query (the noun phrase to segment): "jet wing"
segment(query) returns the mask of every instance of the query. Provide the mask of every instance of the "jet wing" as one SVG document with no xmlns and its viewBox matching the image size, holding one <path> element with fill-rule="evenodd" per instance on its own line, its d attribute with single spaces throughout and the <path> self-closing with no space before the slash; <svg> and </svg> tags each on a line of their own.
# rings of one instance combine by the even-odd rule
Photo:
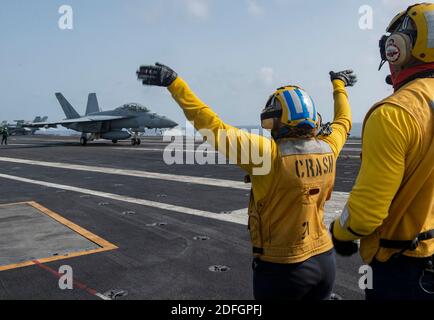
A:
<svg viewBox="0 0 434 320">
<path fill-rule="evenodd" d="M 25 127 L 37 128 L 50 127 L 55 127 L 58 125 L 68 124 L 79 123 L 83 123 L 100 122 L 116 120 L 125 119 L 130 118 L 126 116 L 120 116 L 100 115 L 96 115 L 94 116 L 87 116 L 75 119 L 71 119 L 63 120 L 56 122 L 50 122 L 30 123 L 25 125 Z"/>
</svg>

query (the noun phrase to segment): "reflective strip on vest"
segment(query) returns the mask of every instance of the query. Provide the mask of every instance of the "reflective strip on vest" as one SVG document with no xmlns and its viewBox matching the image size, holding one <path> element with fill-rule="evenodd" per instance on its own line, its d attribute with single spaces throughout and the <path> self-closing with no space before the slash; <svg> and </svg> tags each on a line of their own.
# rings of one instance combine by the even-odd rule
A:
<svg viewBox="0 0 434 320">
<path fill-rule="evenodd" d="M 311 139 L 313 140 L 284 140 L 279 142 L 278 145 L 282 156 L 296 155 L 317 154 L 327 154 L 332 153 L 332 149 L 325 141 L 319 140 Z"/>
<path fill-rule="evenodd" d="M 425 18 L 427 23 L 428 35 L 428 39 L 427 47 L 431 49 L 434 48 L 434 11 L 428 11 L 430 12 L 425 12 Z"/>
<path fill-rule="evenodd" d="M 349 214 L 348 203 L 347 203 L 344 208 L 340 217 L 340 220 L 339 220 L 341 228 L 346 228 L 349 218 Z"/>
</svg>

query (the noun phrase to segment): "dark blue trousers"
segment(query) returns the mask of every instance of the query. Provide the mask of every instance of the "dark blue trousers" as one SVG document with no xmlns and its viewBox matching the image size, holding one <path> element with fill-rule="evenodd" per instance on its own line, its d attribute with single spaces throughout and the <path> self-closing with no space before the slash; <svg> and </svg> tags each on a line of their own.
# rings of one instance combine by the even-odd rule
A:
<svg viewBox="0 0 434 320">
<path fill-rule="evenodd" d="M 375 260 L 370 264 L 373 270 L 373 290 L 366 290 L 366 300 L 434 300 L 434 270 L 429 271 L 429 264 L 432 259 L 421 259 L 402 256 L 397 258 L 393 257 L 388 261 L 383 263 Z"/>
<path fill-rule="evenodd" d="M 331 295 L 335 279 L 336 269 L 335 255 L 334 250 L 322 254 L 311 258 L 301 263 L 295 264 L 277 264 L 266 262 L 257 259 L 253 260 L 254 294 L 256 300 L 328 300 Z"/>
</svg>

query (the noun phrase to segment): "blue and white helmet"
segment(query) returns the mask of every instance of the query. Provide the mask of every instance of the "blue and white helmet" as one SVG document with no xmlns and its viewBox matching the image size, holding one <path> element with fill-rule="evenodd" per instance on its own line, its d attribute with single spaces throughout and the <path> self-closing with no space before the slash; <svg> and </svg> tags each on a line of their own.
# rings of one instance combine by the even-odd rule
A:
<svg viewBox="0 0 434 320">
<path fill-rule="evenodd" d="M 266 107 L 262 113 L 261 118 L 263 122 L 268 119 L 275 118 L 280 118 L 282 123 L 287 126 L 298 127 L 307 125 L 313 128 L 318 128 L 320 124 L 320 118 L 317 112 L 315 104 L 312 98 L 302 89 L 296 86 L 284 86 L 286 87 L 279 88 L 269 99 Z"/>
</svg>

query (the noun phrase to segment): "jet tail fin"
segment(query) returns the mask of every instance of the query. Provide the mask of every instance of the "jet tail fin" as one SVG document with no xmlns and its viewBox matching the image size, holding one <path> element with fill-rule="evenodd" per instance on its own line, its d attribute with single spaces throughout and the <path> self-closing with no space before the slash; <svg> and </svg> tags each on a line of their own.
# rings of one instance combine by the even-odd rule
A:
<svg viewBox="0 0 434 320">
<path fill-rule="evenodd" d="M 41 118 L 42 117 L 38 116 L 34 118 L 36 119 L 33 120 L 33 123 L 37 123 L 42 122 L 41 119 Z"/>
<path fill-rule="evenodd" d="M 46 122 L 48 120 L 48 116 L 44 116 L 41 120 L 41 122 Z"/>
<path fill-rule="evenodd" d="M 73 119 L 80 118 L 80 116 L 72 106 L 61 93 L 57 93 L 55 94 L 68 120 L 69 119 Z"/>
<path fill-rule="evenodd" d="M 101 111 L 99 107 L 99 106 L 96 94 L 94 93 L 90 93 L 88 97 L 87 107 L 86 111 L 86 115 L 93 113 L 96 113 Z"/>
</svg>

